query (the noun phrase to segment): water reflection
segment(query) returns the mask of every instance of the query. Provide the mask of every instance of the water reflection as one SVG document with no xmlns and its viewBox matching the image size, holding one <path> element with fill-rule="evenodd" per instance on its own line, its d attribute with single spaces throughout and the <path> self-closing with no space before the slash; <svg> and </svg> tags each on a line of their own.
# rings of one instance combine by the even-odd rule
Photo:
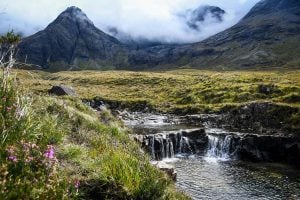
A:
<svg viewBox="0 0 300 200">
<path fill-rule="evenodd" d="M 227 200 L 238 199 L 251 199 L 255 200 L 260 199 L 300 199 L 300 170 L 284 165 L 256 163 L 252 163 L 237 161 L 222 161 L 219 159 L 204 157 L 181 159 L 173 163 L 177 171 L 177 186 L 191 195 L 193 199 L 223 199 Z"/>
</svg>

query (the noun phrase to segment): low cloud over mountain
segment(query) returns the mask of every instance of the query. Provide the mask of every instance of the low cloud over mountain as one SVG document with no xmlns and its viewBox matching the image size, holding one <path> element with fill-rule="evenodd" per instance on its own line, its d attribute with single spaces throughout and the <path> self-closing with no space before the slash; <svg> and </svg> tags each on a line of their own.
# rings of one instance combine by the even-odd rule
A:
<svg viewBox="0 0 300 200">
<path fill-rule="evenodd" d="M 13 1 L 9 0 L 1 0 L 0 5 L 0 33 L 6 32 L 10 29 L 14 29 L 18 32 L 22 32 L 26 36 L 30 35 L 45 28 L 60 13 L 67 7 L 74 5 L 84 10 L 97 27 L 107 33 L 112 27 L 117 29 L 119 33 L 136 41 L 142 40 L 166 43 L 187 43 L 196 42 L 204 39 L 233 25 L 243 17 L 258 0 L 229 0 L 225 2 L 217 0 L 145 0 L 141 1 L 137 0 L 116 0 L 112 1 L 100 0 L 91 0 L 87 1 L 81 0 L 74 0 L 70 1 L 64 0 L 54 0 L 50 1 L 46 0 L 17 0 Z M 192 17 L 188 27 L 185 20 L 178 16 L 179 13 L 183 13 L 188 10 L 193 11 L 206 5 L 214 6 L 218 7 L 226 12 L 222 17 L 222 21 L 217 23 L 209 17 L 205 17 L 204 21 L 200 22 L 194 21 Z"/>
</svg>

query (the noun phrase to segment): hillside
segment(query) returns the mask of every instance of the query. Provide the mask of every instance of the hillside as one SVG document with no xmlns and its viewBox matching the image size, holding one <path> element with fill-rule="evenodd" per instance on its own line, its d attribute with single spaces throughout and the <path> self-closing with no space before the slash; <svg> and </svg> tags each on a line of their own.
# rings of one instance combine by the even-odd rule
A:
<svg viewBox="0 0 300 200">
<path fill-rule="evenodd" d="M 231 28 L 212 37 L 200 43 L 192 45 L 192 48 L 196 50 L 204 48 L 204 49 L 211 48 L 212 55 L 196 57 L 191 65 L 200 67 L 207 66 L 221 68 L 239 68 L 243 69 L 248 68 L 269 68 L 273 67 L 290 68 L 299 68 L 300 58 L 299 40 L 300 42 L 300 2 L 296 0 L 282 0 L 280 1 L 266 0 L 259 3 L 237 24 Z"/>
<path fill-rule="evenodd" d="M 283 0 L 279 1 L 265 0 L 256 4 L 242 20 L 232 27 L 224 31 L 201 42 L 193 44 L 180 46 L 167 46 L 165 45 L 153 47 L 137 51 L 132 54 L 129 60 L 131 65 L 145 69 L 150 67 L 157 68 L 173 68 L 177 66 L 207 69 L 244 69 L 299 68 L 299 63 L 300 51 L 299 47 L 300 35 L 300 2 L 296 0 Z"/>
</svg>

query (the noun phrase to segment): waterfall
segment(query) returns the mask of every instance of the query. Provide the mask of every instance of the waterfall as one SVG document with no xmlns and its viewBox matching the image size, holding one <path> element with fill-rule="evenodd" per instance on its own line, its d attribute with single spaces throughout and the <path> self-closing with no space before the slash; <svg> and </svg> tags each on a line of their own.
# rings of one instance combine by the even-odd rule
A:
<svg viewBox="0 0 300 200">
<path fill-rule="evenodd" d="M 152 140 L 151 149 L 152 159 L 155 159 L 155 145 L 154 147 L 155 141 L 155 137 L 152 137 L 152 138 L 151 142 Z"/>
<path fill-rule="evenodd" d="M 149 152 L 150 153 L 153 160 L 160 160 L 166 158 L 174 158 L 176 154 L 192 154 L 193 152 L 190 142 L 188 138 L 183 136 L 179 133 L 175 133 L 177 134 L 159 134 L 151 135 L 146 138 L 148 142 L 145 142 L 146 146 L 148 146 Z"/>
<path fill-rule="evenodd" d="M 187 153 L 191 153 L 193 152 L 192 149 L 190 145 L 189 139 L 187 137 L 181 136 L 180 140 L 179 151 L 180 154 Z"/>
<path fill-rule="evenodd" d="M 170 143 L 170 158 L 171 158 L 175 157 L 174 148 L 172 140 Z"/>
<path fill-rule="evenodd" d="M 232 148 L 231 148 L 233 140 L 232 141 L 233 137 L 232 135 L 223 136 L 215 135 L 208 135 L 208 146 L 207 155 L 208 157 L 212 157 L 226 159 L 230 158 L 230 156 Z"/>
</svg>

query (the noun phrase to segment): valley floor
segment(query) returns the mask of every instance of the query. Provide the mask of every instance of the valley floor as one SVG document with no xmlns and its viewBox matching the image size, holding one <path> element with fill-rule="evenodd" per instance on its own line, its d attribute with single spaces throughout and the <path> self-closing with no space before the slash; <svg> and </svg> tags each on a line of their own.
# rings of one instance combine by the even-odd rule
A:
<svg viewBox="0 0 300 200">
<path fill-rule="evenodd" d="M 224 72 L 196 70 L 178 70 L 163 72 L 141 72 L 119 71 L 85 71 L 49 73 L 40 71 L 29 71 L 17 70 L 18 76 L 22 81 L 23 88 L 37 93 L 46 92 L 51 86 L 60 84 L 72 86 L 77 92 L 80 98 L 92 99 L 96 97 L 110 102 L 115 105 L 121 105 L 125 107 L 135 109 L 148 107 L 149 110 L 179 114 L 186 113 L 215 112 L 227 107 L 233 107 L 238 106 L 244 103 L 255 101 L 269 101 L 278 104 L 283 104 L 295 107 L 300 107 L 300 71 L 228 71 Z"/>
</svg>

